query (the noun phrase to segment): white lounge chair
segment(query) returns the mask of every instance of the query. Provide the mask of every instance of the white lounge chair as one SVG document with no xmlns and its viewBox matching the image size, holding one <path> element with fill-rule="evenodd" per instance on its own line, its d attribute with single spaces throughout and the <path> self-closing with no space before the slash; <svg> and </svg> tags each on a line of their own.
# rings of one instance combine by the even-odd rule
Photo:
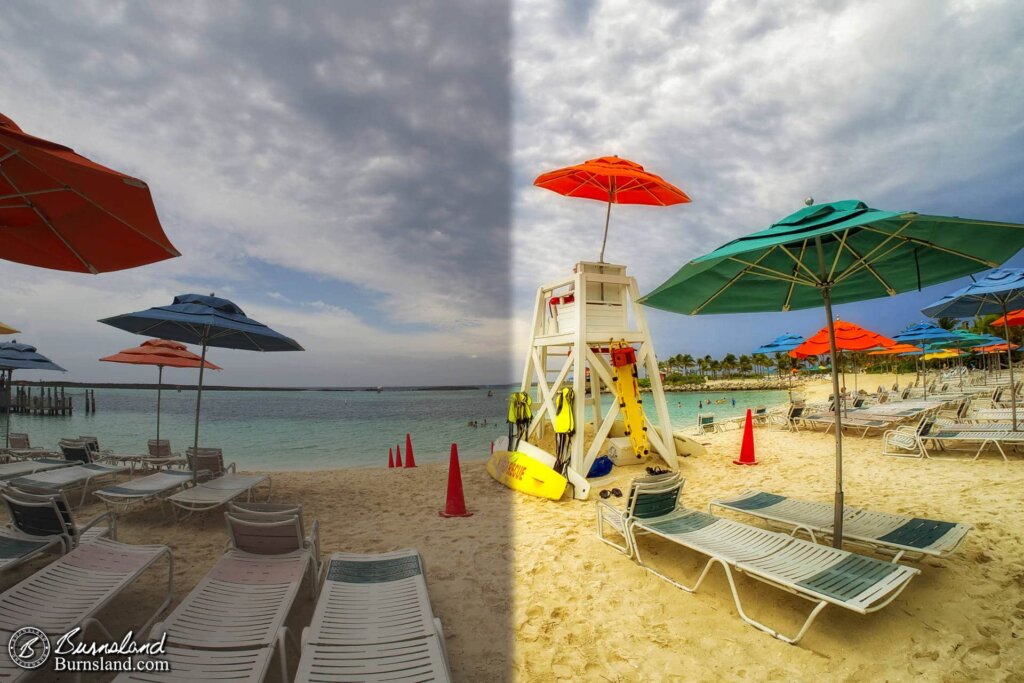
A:
<svg viewBox="0 0 1024 683">
<path fill-rule="evenodd" d="M 379 554 L 334 553 L 327 566 L 325 581 L 310 626 L 303 631 L 302 653 L 295 683 L 341 681 L 451 681 L 440 621 L 433 615 L 423 571 L 422 560 L 415 549 Z"/>
<path fill-rule="evenodd" d="M 0 496 L 7 510 L 10 521 L 7 528 L 25 538 L 57 537 L 61 542 L 65 552 L 69 552 L 82 543 L 90 542 L 103 538 L 116 539 L 116 517 L 108 512 L 102 513 L 83 524 L 78 524 L 66 497 L 63 493 L 45 494 L 35 494 L 9 487 L 0 492 Z"/>
<path fill-rule="evenodd" d="M 72 466 L 74 463 L 61 459 L 53 459 L 46 458 L 35 460 L 29 460 L 0 464 L 0 481 L 7 480 L 49 470 Z"/>
<path fill-rule="evenodd" d="M 195 513 L 206 512 L 228 504 L 243 496 L 252 501 L 254 488 L 264 483 L 268 484 L 266 500 L 270 500 L 272 483 L 268 475 L 248 475 L 226 474 L 185 489 L 166 498 L 174 507 L 176 516 L 179 509 L 184 516 Z"/>
<path fill-rule="evenodd" d="M 800 641 L 822 610 L 830 604 L 861 614 L 867 614 L 881 609 L 892 602 L 918 573 L 918 569 L 859 555 L 805 541 L 783 534 L 724 519 L 677 505 L 671 512 L 648 516 L 639 511 L 649 505 L 653 511 L 662 512 L 673 494 L 669 491 L 631 490 L 630 511 L 623 516 L 623 524 L 633 556 L 641 566 L 687 592 L 697 591 L 714 564 L 720 565 L 725 573 L 739 616 L 747 623 L 777 638 L 793 644 Z M 789 637 L 748 616 L 743 609 L 734 576 L 740 573 L 813 602 L 815 606 L 797 633 Z M 657 536 L 709 557 L 695 584 L 689 586 L 646 564 L 641 555 L 638 537 L 647 534 Z"/>
<path fill-rule="evenodd" d="M 105 539 L 87 542 L 0 594 L 0 642 L 7 643 L 15 631 L 26 625 L 34 625 L 53 639 L 79 626 L 87 639 L 93 626 L 98 629 L 97 640 L 112 642 L 116 640 L 97 617 L 100 612 L 117 598 L 119 594 L 162 558 L 168 561 L 167 589 L 165 599 L 139 631 L 143 632 L 170 605 L 173 577 L 173 560 L 169 548 L 161 545 L 128 545 Z M 10 683 L 26 678 L 34 672 L 17 667 L 10 659 L 7 646 L 0 649 L 0 680 Z"/>
<path fill-rule="evenodd" d="M 867 547 L 892 557 L 893 563 L 903 558 L 918 559 L 928 556 L 940 558 L 948 557 L 961 546 L 972 527 L 968 525 L 873 511 L 848 506 L 844 508 L 843 529 L 843 542 Z M 709 513 L 715 507 L 750 515 L 789 529 L 794 535 L 801 531 L 809 535 L 812 541 L 818 541 L 818 537 L 832 538 L 834 508 L 831 504 L 798 500 L 762 491 L 748 491 L 734 498 L 713 500 L 709 505 Z"/>
<path fill-rule="evenodd" d="M 132 508 L 153 501 L 161 501 L 192 483 L 192 472 L 181 470 L 164 470 L 149 475 L 117 484 L 108 485 L 93 491 L 93 495 L 103 501 L 107 508 L 126 512 Z"/>
<path fill-rule="evenodd" d="M 901 457 L 931 458 L 927 445 L 930 443 L 941 450 L 947 446 L 972 447 L 978 445 L 972 460 L 977 460 L 987 446 L 994 446 L 1004 461 L 1009 461 L 1003 446 L 1007 444 L 1017 446 L 1024 444 L 1024 431 L 1000 430 L 986 430 L 984 425 L 937 425 L 934 418 L 924 417 L 916 427 L 905 426 L 885 432 L 883 436 L 883 455 Z"/>
<path fill-rule="evenodd" d="M 82 492 L 78 505 L 84 504 L 90 484 L 103 482 L 128 471 L 127 467 L 105 465 L 94 463 L 83 463 L 75 465 L 39 472 L 9 480 L 5 485 L 10 485 L 22 490 L 38 493 L 66 492 L 70 490 L 81 488 Z"/>
<path fill-rule="evenodd" d="M 274 653 L 278 654 L 281 681 L 288 681 L 287 640 L 298 650 L 298 644 L 289 634 L 285 623 L 305 576 L 313 598 L 318 588 L 316 523 L 309 538 L 303 536 L 300 514 L 262 514 L 257 522 L 226 512 L 230 544 L 226 553 L 164 621 L 155 625 L 151 638 L 166 637 L 167 653 L 160 658 L 169 662 L 171 671 L 164 673 L 125 673 L 116 681 L 207 681 L 228 679 L 260 682 L 267 675 Z"/>
</svg>

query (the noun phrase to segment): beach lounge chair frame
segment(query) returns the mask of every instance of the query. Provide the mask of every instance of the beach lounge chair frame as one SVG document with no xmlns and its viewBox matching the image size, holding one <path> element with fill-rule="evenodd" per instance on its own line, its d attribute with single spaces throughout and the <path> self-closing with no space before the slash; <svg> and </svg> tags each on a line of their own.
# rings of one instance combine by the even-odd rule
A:
<svg viewBox="0 0 1024 683">
<path fill-rule="evenodd" d="M 9 487 L 0 492 L 0 496 L 9 515 L 9 528 L 25 538 L 39 539 L 52 537 L 60 540 L 66 554 L 82 543 L 104 538 L 116 539 L 116 516 L 108 512 L 101 513 L 84 524 L 77 523 L 66 495 L 62 492 L 47 494 L 36 494 Z M 106 522 L 106 528 L 100 526 L 100 522 Z"/>
<path fill-rule="evenodd" d="M 843 543 L 864 547 L 891 557 L 892 563 L 904 559 L 918 560 L 928 556 L 944 559 L 958 550 L 973 527 L 969 525 L 877 512 L 849 506 L 844 508 Z M 750 490 L 732 498 L 712 500 L 707 510 L 712 514 L 715 507 L 749 515 L 786 529 L 793 535 L 802 532 L 815 542 L 832 536 L 834 507 L 830 504 L 798 500 L 762 491 Z"/>
<path fill-rule="evenodd" d="M 285 624 L 305 577 L 309 585 L 311 598 L 316 599 L 319 582 L 316 533 L 318 527 L 315 521 L 309 538 L 302 535 L 300 514 L 262 513 L 258 521 L 225 513 L 229 534 L 229 549 L 165 620 L 153 626 L 152 638 L 166 637 L 167 655 L 172 671 L 167 677 L 128 673 L 115 679 L 119 681 L 183 679 L 206 680 L 226 678 L 260 681 L 264 680 L 276 651 L 282 681 L 288 681 L 287 645 L 289 641 L 296 652 L 300 647 Z"/>
<path fill-rule="evenodd" d="M 191 484 L 192 473 L 184 470 L 172 470 L 168 469 L 118 484 L 111 484 L 93 491 L 93 495 L 101 500 L 109 510 L 116 510 L 123 513 L 150 502 L 159 501 L 162 507 L 166 498 Z"/>
<path fill-rule="evenodd" d="M 90 628 L 97 628 L 109 642 L 114 642 L 114 638 L 97 616 L 129 586 L 162 558 L 167 560 L 167 586 L 165 598 L 138 632 L 145 633 L 150 625 L 171 603 L 173 588 L 173 559 L 169 547 L 160 545 L 129 545 L 106 539 L 100 539 L 82 545 L 0 594 L 0 641 L 7 642 L 13 632 L 27 624 L 32 624 L 52 636 L 65 633 L 79 626 L 85 636 Z M 28 677 L 32 672 L 16 667 L 10 659 L 5 648 L 0 648 L 0 679 L 11 682 Z"/>
<path fill-rule="evenodd" d="M 229 504 L 245 494 L 248 501 L 252 501 L 254 490 L 263 483 L 267 484 L 266 502 L 270 500 L 272 493 L 272 482 L 270 477 L 265 475 L 248 475 L 226 474 L 186 488 L 166 498 L 172 505 L 176 519 L 186 517 L 192 514 L 206 512 Z"/>
<path fill-rule="evenodd" d="M 18 477 L 4 482 L 0 482 L 0 486 L 11 486 L 32 493 L 46 493 L 65 492 L 81 488 L 82 492 L 77 506 L 84 504 L 91 484 L 101 482 L 127 471 L 128 467 L 86 463 L 53 469 Z"/>
<path fill-rule="evenodd" d="M 785 415 L 779 414 L 771 415 L 769 419 L 770 423 L 780 430 L 785 429 L 791 432 L 798 432 L 800 428 L 799 423 L 805 410 L 804 404 L 791 403 L 788 407 Z"/>
<path fill-rule="evenodd" d="M 699 413 L 697 416 L 697 424 L 698 434 L 703 435 L 709 433 L 707 432 L 716 433 L 722 431 L 721 426 L 715 421 L 715 417 L 713 413 Z"/>
<path fill-rule="evenodd" d="M 69 462 L 62 459 L 58 460 L 54 459 L 39 459 L 37 460 L 26 460 L 0 464 L 0 482 L 36 473 L 72 466 L 74 463 Z"/>
<path fill-rule="evenodd" d="M 295 682 L 335 680 L 390 680 L 399 670 L 405 679 L 421 681 L 451 681 L 441 621 L 432 613 L 422 559 L 415 549 L 405 549 L 378 554 L 334 553 L 327 566 L 325 581 L 310 624 L 302 633 L 302 653 Z"/>
<path fill-rule="evenodd" d="M 899 457 L 932 458 L 926 443 L 930 442 L 940 450 L 944 450 L 947 444 L 979 445 L 971 461 L 977 460 L 988 446 L 993 445 L 1005 462 L 1010 462 L 1003 447 L 1007 445 L 1019 446 L 1024 444 L 1024 431 L 1018 432 L 1003 430 L 989 431 L 975 428 L 952 431 L 949 425 L 936 425 L 934 417 L 924 416 L 915 427 L 905 426 L 885 432 L 883 436 L 883 455 Z"/>
<path fill-rule="evenodd" d="M 606 501 L 600 500 L 596 502 L 597 525 L 597 538 L 631 558 L 634 552 L 631 537 L 626 528 L 628 521 L 638 515 L 642 516 L 656 512 L 669 512 L 676 509 L 685 481 L 677 472 L 638 478 L 632 481 L 627 495 L 625 508 L 619 508 Z M 608 535 L 608 531 L 607 526 L 624 540 L 619 544 Z"/>
<path fill-rule="evenodd" d="M 721 566 L 727 579 L 737 612 L 743 621 L 783 641 L 794 644 L 801 640 L 822 610 L 831 604 L 862 614 L 872 613 L 885 607 L 898 597 L 920 570 L 797 539 L 792 536 L 751 526 L 680 506 L 678 500 L 674 510 L 664 513 L 664 500 L 659 500 L 647 510 L 643 500 L 633 503 L 634 514 L 624 516 L 624 528 L 629 537 L 627 542 L 637 563 L 655 575 L 688 592 L 696 592 L 714 565 Z M 735 579 L 737 573 L 745 574 L 756 580 L 807 600 L 815 605 L 796 634 L 790 637 L 747 615 L 743 608 Z M 654 535 L 708 557 L 695 583 L 687 585 L 644 562 L 637 537 L 645 534 Z M 637 498 L 644 498 L 645 491 L 636 491 Z"/>
</svg>

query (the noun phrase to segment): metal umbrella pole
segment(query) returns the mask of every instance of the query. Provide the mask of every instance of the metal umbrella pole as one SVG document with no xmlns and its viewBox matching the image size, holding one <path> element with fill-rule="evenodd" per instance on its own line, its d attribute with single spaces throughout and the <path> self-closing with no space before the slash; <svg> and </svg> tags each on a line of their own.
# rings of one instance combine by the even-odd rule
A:
<svg viewBox="0 0 1024 683">
<path fill-rule="evenodd" d="M 9 440 L 10 430 L 11 413 L 13 409 L 12 384 L 12 376 L 13 370 L 8 369 L 6 372 L 7 378 L 7 406 L 6 425 L 5 446 L 9 448 L 10 446 Z"/>
<path fill-rule="evenodd" d="M 1004 329 L 1007 345 L 1007 356 L 1009 368 L 1010 389 L 1011 393 L 1012 431 L 1018 431 L 1017 420 L 1016 391 L 1014 380 L 1012 354 L 1008 322 L 1006 318 L 1008 314 L 1005 298 L 1002 302 Z"/>
<path fill-rule="evenodd" d="M 817 284 L 823 299 L 827 322 L 832 368 L 831 372 L 833 393 L 838 402 L 839 392 L 839 378 L 836 365 L 837 359 L 837 351 L 831 301 L 831 283 L 826 281 L 826 269 L 823 246 L 820 237 L 816 237 L 815 241 L 820 267 L 822 281 Z M 835 456 L 836 460 L 835 483 L 835 503 L 833 530 L 833 547 L 842 548 L 844 499 L 842 472 L 842 417 L 837 403 L 834 417 L 835 423 Z"/>
<path fill-rule="evenodd" d="M 160 429 L 161 407 L 162 379 L 162 374 L 163 366 L 158 364 L 158 385 L 157 408 L 157 416 L 156 433 L 157 447 L 159 451 Z"/>
<path fill-rule="evenodd" d="M 207 330 L 202 339 L 202 349 L 200 365 L 199 379 L 197 389 L 197 393 L 194 434 L 194 443 L 193 462 L 198 463 L 198 450 L 199 428 L 201 399 L 206 356 L 209 330 Z M 197 482 L 197 469 L 194 463 L 192 469 L 193 482 Z"/>
</svg>

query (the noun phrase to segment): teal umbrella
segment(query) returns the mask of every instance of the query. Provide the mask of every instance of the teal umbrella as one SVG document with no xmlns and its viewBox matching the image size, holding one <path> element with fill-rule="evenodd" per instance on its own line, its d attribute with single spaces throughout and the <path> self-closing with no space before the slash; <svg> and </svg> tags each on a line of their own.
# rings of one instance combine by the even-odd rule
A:
<svg viewBox="0 0 1024 683">
<path fill-rule="evenodd" d="M 832 304 L 859 301 L 915 290 L 994 267 L 1024 247 L 1024 225 L 876 210 L 856 199 L 816 205 L 809 199 L 806 207 L 763 230 L 735 240 L 689 263 L 640 301 L 651 307 L 694 315 L 700 314 L 784 311 L 824 306 L 829 333 L 834 396 L 839 396 Z M 841 416 L 836 412 L 836 473 L 834 546 L 841 547 L 843 505 Z"/>
</svg>

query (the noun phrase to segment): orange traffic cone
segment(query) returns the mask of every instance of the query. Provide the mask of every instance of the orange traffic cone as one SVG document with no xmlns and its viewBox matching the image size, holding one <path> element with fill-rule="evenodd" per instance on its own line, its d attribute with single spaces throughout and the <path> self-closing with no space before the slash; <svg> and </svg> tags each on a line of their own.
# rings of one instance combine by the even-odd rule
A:
<svg viewBox="0 0 1024 683">
<path fill-rule="evenodd" d="M 388 468 L 393 468 L 395 467 L 394 462 L 393 451 L 394 450 L 389 448 L 388 464 Z"/>
<path fill-rule="evenodd" d="M 413 449 L 411 441 L 411 436 L 407 432 L 406 441 L 406 461 L 405 468 L 415 468 L 416 466 L 414 458 Z"/>
<path fill-rule="evenodd" d="M 439 511 L 439 515 L 443 517 L 465 517 L 472 516 L 472 512 L 467 511 L 465 502 L 457 449 L 457 445 L 453 442 L 451 449 L 446 505 L 444 510 Z"/>
<path fill-rule="evenodd" d="M 400 445 L 396 445 L 396 451 L 395 468 L 401 468 L 403 467 L 401 455 Z"/>
<path fill-rule="evenodd" d="M 754 465 L 758 464 L 755 457 L 754 441 L 753 436 L 753 426 L 751 410 L 747 409 L 744 431 L 739 460 L 734 460 L 733 463 L 739 465 Z"/>
</svg>

